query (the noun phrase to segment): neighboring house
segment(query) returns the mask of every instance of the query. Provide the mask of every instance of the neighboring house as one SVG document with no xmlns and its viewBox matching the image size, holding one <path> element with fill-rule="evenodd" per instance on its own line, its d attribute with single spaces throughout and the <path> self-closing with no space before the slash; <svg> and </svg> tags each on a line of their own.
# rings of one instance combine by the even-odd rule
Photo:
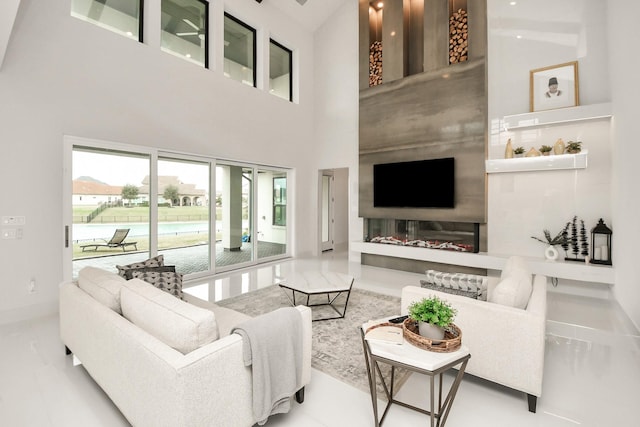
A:
<svg viewBox="0 0 640 427">
<path fill-rule="evenodd" d="M 201 189 L 197 189 L 195 184 L 182 183 L 177 176 L 158 176 L 158 203 L 170 202 L 174 206 L 206 206 L 208 203 L 207 191 Z M 145 176 L 139 189 L 139 199 L 143 201 L 149 201 L 149 176 Z M 166 188 L 172 185 L 178 189 L 178 200 L 165 200 L 163 196 Z"/>
<path fill-rule="evenodd" d="M 71 181 L 73 182 L 72 193 L 73 206 L 84 205 L 98 205 L 103 203 L 118 204 L 121 200 L 122 186 L 113 186 L 100 182 L 78 179 Z"/>
</svg>

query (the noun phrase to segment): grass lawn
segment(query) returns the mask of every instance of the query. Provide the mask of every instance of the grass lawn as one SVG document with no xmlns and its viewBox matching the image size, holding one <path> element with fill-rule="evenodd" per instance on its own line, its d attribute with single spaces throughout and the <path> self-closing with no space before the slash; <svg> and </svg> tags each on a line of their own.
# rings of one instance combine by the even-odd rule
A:
<svg viewBox="0 0 640 427">
<path fill-rule="evenodd" d="M 148 221 L 149 215 L 149 207 L 112 207 L 106 209 L 91 222 L 96 223 L 115 223 L 120 222 L 124 223 L 137 222 L 144 222 Z M 207 221 L 209 218 L 209 206 L 193 206 L 167 207 L 158 207 L 158 219 L 160 222 L 183 221 Z M 73 216 L 87 216 L 97 208 L 96 206 L 73 206 Z M 215 209 L 220 212 L 220 207 Z"/>
<path fill-rule="evenodd" d="M 73 216 L 87 216 L 91 213 L 96 209 L 99 207 L 96 205 L 82 205 L 80 206 L 73 206 Z"/>
</svg>

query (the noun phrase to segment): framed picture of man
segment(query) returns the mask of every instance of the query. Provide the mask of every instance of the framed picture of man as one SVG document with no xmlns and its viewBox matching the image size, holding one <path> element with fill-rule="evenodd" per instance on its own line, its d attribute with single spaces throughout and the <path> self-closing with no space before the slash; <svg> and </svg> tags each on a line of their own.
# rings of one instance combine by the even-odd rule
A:
<svg viewBox="0 0 640 427">
<path fill-rule="evenodd" d="M 579 104 L 578 75 L 578 61 L 561 64 L 535 69 L 530 71 L 530 112 L 577 106 Z"/>
</svg>

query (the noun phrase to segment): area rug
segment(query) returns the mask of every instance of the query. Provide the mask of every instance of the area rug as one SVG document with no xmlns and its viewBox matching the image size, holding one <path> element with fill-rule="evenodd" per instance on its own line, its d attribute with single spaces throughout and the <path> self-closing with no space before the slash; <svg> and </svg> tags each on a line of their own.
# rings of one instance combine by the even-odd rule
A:
<svg viewBox="0 0 640 427">
<path fill-rule="evenodd" d="M 400 307 L 400 298 L 358 289 L 352 289 L 344 319 L 336 319 L 312 322 L 312 367 L 348 384 L 349 384 L 369 393 L 369 386 L 360 332 L 360 326 L 366 321 L 398 314 Z M 269 286 L 259 290 L 217 302 L 218 305 L 230 308 L 253 317 L 281 307 L 292 306 L 283 290 L 277 286 Z M 314 318 L 329 317 L 336 314 L 330 307 L 312 307 Z M 406 379 L 409 373 L 396 370 L 395 391 L 399 388 Z M 334 303 L 341 312 L 346 298 L 343 294 Z M 311 299 L 312 304 L 326 301 L 326 296 L 314 296 L 317 300 Z M 386 378 L 389 379 L 389 371 L 385 366 L 381 366 Z M 382 389 L 378 387 L 381 394 Z"/>
</svg>

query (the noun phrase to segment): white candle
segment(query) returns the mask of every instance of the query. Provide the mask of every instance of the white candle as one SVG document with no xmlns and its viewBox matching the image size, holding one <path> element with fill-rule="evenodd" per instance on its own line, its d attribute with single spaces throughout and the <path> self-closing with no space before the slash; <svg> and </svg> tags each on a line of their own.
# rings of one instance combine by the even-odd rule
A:
<svg viewBox="0 0 640 427">
<path fill-rule="evenodd" d="M 601 260 L 601 248 L 598 247 L 594 249 L 594 260 Z"/>
<path fill-rule="evenodd" d="M 605 245 L 600 248 L 601 250 L 601 260 L 606 261 L 608 261 L 608 247 Z"/>
</svg>

